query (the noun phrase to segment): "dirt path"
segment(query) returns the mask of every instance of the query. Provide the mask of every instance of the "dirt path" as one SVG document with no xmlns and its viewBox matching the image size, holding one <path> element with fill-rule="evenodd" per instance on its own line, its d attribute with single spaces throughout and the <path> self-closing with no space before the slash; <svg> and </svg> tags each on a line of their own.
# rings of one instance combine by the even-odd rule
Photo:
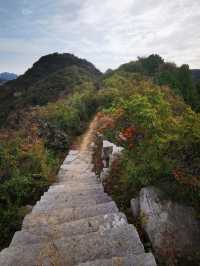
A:
<svg viewBox="0 0 200 266">
<path fill-rule="evenodd" d="M 96 114 L 95 116 L 90 123 L 88 128 L 84 134 L 77 138 L 75 140 L 71 147 L 71 149 L 83 151 L 87 150 L 89 145 L 93 142 L 94 133 L 95 133 L 97 128 L 98 122 L 98 118 Z"/>
<path fill-rule="evenodd" d="M 83 136 L 81 145 L 80 146 L 80 151 L 83 151 L 88 149 L 89 144 L 91 144 L 93 140 L 94 134 L 96 131 L 98 120 L 96 115 L 91 122 L 88 129 L 87 130 Z"/>
</svg>

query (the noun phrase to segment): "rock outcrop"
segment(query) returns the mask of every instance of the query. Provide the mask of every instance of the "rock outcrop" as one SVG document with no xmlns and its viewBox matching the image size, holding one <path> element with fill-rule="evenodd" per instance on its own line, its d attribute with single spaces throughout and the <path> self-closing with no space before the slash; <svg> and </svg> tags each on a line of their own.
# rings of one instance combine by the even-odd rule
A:
<svg viewBox="0 0 200 266">
<path fill-rule="evenodd" d="M 144 230 L 148 236 L 156 253 L 161 256 L 185 256 L 193 254 L 199 251 L 200 243 L 200 226 L 199 222 L 195 216 L 194 208 L 187 207 L 173 202 L 169 200 L 165 200 L 163 193 L 159 190 L 153 187 L 147 187 L 142 189 L 138 198 L 132 200 L 131 203 L 132 212 L 135 218 L 140 218 L 141 223 Z"/>
<path fill-rule="evenodd" d="M 48 191 L 43 195 L 38 203 L 33 207 L 32 212 L 25 217 L 21 231 L 16 232 L 9 247 L 0 253 L 0 266 L 48 266 L 52 265 L 63 266 L 79 265 L 80 266 L 118 266 L 122 265 L 133 266 L 156 266 L 155 259 L 151 253 L 146 253 L 134 226 L 129 224 L 124 214 L 120 213 L 116 205 L 112 200 L 105 192 L 102 184 L 92 170 L 92 155 L 90 151 L 70 151 L 59 171 L 58 178 L 58 182 L 50 187 Z"/>
<path fill-rule="evenodd" d="M 116 145 L 110 142 L 111 141 L 104 140 L 103 143 L 102 156 L 103 166 L 102 171 L 100 177 L 101 180 L 103 181 L 107 180 L 106 179 L 109 175 L 113 162 L 118 158 L 119 158 L 123 150 L 123 148 Z"/>
</svg>

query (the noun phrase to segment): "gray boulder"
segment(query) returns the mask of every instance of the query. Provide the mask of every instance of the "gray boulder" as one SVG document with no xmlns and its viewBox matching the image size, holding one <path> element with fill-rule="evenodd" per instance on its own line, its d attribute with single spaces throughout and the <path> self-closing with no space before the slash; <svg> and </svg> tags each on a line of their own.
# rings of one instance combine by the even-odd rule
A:
<svg viewBox="0 0 200 266">
<path fill-rule="evenodd" d="M 138 218 L 139 215 L 142 227 L 148 236 L 151 242 L 154 249 L 158 256 L 184 256 L 191 255 L 200 250 L 200 223 L 196 217 L 194 209 L 190 207 L 184 206 L 169 200 L 164 199 L 163 193 L 159 190 L 153 187 L 147 187 L 142 189 L 138 198 L 131 201 L 132 212 L 135 218 Z"/>
</svg>

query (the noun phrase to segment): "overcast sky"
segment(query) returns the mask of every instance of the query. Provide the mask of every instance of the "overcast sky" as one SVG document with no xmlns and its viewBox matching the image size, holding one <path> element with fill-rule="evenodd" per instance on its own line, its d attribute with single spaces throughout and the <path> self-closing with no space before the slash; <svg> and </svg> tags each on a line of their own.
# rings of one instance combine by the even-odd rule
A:
<svg viewBox="0 0 200 266">
<path fill-rule="evenodd" d="M 137 56 L 145 56 L 156 52 L 169 61 L 174 61 L 179 65 L 185 63 L 189 64 L 191 68 L 200 68 L 200 0 L 105 0 L 0 0 L 0 72 L 7 71 L 14 72 L 20 74 L 33 64 L 37 59 L 43 55 L 54 52 L 69 52 L 86 59 L 90 61 L 103 71 L 109 68 L 116 68 L 121 64 L 137 58 Z"/>
</svg>

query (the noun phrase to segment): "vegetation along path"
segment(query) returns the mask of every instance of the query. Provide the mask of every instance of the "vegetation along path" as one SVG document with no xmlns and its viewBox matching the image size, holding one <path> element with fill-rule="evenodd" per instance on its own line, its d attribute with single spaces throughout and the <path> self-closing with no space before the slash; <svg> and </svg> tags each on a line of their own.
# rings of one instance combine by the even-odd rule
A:
<svg viewBox="0 0 200 266">
<path fill-rule="evenodd" d="M 65 266 L 78 265 L 85 266 L 130 265 L 152 266 L 156 265 L 153 255 L 145 252 L 136 230 L 133 225 L 128 224 L 127 220 L 124 214 L 120 213 L 116 205 L 108 195 L 104 191 L 103 186 L 95 175 L 93 171 L 91 143 L 96 120 L 94 119 L 82 140 L 79 150 L 71 150 L 61 166 L 58 176 L 58 182 L 50 187 L 33 208 L 32 212 L 25 217 L 21 231 L 16 232 L 9 247 L 3 250 L 0 254 L 0 266 L 18 266 L 61 265 Z"/>
</svg>

